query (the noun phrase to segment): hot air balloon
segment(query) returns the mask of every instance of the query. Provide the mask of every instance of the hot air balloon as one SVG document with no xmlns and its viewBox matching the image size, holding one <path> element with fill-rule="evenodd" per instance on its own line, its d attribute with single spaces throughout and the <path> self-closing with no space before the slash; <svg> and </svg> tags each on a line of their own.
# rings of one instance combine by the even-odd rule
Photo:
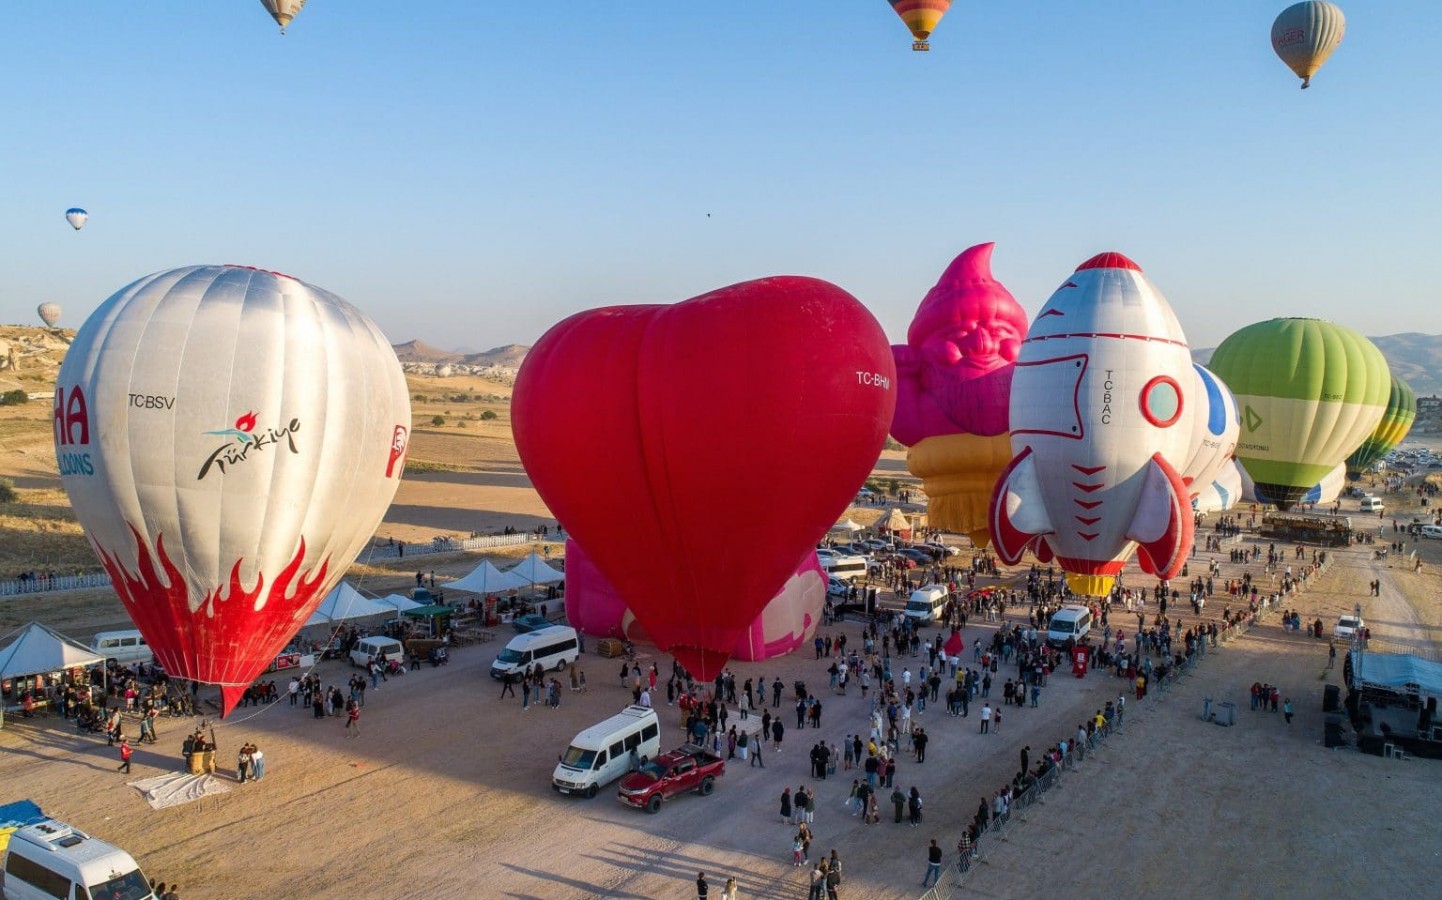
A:
<svg viewBox="0 0 1442 900">
<path fill-rule="evenodd" d="M 521 459 L 541 498 L 626 601 L 649 636 L 698 678 L 707 680 L 721 670 L 743 633 L 854 498 L 880 453 L 895 405 L 895 371 L 884 333 L 866 308 L 840 288 L 817 279 L 782 276 L 733 285 L 673 306 L 623 306 L 584 311 L 552 327 L 528 353 L 517 378 L 512 403 L 513 432 Z M 739 518 L 727 513 L 759 467 L 787 487 L 787 501 Z"/>
<path fill-rule="evenodd" d="M 913 51 L 926 51 L 930 50 L 928 38 L 951 5 L 951 0 L 889 0 L 891 7 L 906 25 L 914 37 Z"/>
<path fill-rule="evenodd" d="M 1347 476 L 1354 480 L 1359 479 L 1364 472 L 1393 449 L 1400 445 L 1416 419 L 1417 407 L 1415 394 L 1407 383 L 1393 375 L 1389 398 L 1381 421 L 1368 438 L 1346 460 Z"/>
<path fill-rule="evenodd" d="M 1306 0 L 1288 7 L 1279 14 L 1272 26 L 1271 39 L 1274 50 L 1281 59 L 1302 81 L 1301 89 L 1310 87 L 1310 78 L 1319 70 L 1342 40 L 1345 29 L 1345 19 L 1340 7 L 1324 0 Z"/>
<path fill-rule="evenodd" d="M 1230 390 L 1212 373 L 1200 365 L 1193 365 L 1196 383 L 1191 394 L 1199 400 L 1192 404 L 1191 413 L 1193 433 L 1189 450 L 1180 472 L 1193 498 L 1204 488 L 1208 486 L 1232 459 L 1236 446 L 1240 428 L 1236 402 Z"/>
<path fill-rule="evenodd" d="M 43 302 L 37 308 L 37 313 L 41 320 L 47 327 L 54 328 L 61 317 L 62 311 L 60 305 L 52 302 Z"/>
<path fill-rule="evenodd" d="M 908 447 L 908 469 L 922 479 L 928 499 L 928 525 L 969 535 L 976 545 L 985 546 L 989 541 L 986 512 L 994 484 L 1011 457 L 1007 418 L 1012 372 L 1027 326 L 1025 312 L 1006 288 L 991 277 L 990 259 L 994 244 L 988 243 L 968 248 L 953 261 L 921 303 L 908 330 L 907 344 L 892 347 L 898 373 L 898 400 L 891 435 Z"/>
<path fill-rule="evenodd" d="M 828 577 L 814 551 L 809 553 L 780 591 L 754 619 L 732 651 L 733 658 L 744 661 L 759 661 L 787 654 L 809 643 L 820 622 L 826 599 Z M 565 599 L 567 620 L 588 635 L 619 637 L 640 641 L 649 639 L 628 608 L 625 599 L 619 595 L 576 543 L 568 538 L 566 545 L 566 584 Z"/>
<path fill-rule="evenodd" d="M 1179 573 L 1192 546 L 1194 524 L 1189 493 L 1178 469 L 1189 452 L 1192 437 L 1191 404 L 1204 401 L 1194 394 L 1197 378 L 1182 329 L 1167 301 L 1135 263 L 1119 253 L 1103 253 L 1085 262 L 1050 298 L 1030 326 L 1013 374 L 1009 418 L 1014 457 L 995 488 L 990 509 L 991 535 L 1000 560 L 1015 565 L 1029 548 L 1044 562 L 1058 561 L 1073 593 L 1107 597 L 1127 558 L 1137 549 L 1142 570 L 1166 581 Z"/>
<path fill-rule="evenodd" d="M 279 26 L 281 34 L 285 34 L 285 29 L 300 12 L 305 4 L 306 0 L 261 0 L 262 4 Z"/>
<path fill-rule="evenodd" d="M 1233 458 L 1225 464 L 1212 481 L 1193 493 L 1192 506 L 1195 511 L 1200 513 L 1225 512 L 1244 499 L 1244 473 Z"/>
<path fill-rule="evenodd" d="M 1227 338 L 1214 352 L 1208 365 L 1232 390 L 1242 411 L 1237 458 L 1255 483 L 1261 500 L 1287 510 L 1360 446 L 1381 420 L 1391 387 L 1391 376 L 1382 353 L 1366 338 L 1347 328 L 1317 319 L 1281 318 L 1248 325 Z"/>
<path fill-rule="evenodd" d="M 1339 497 L 1346 483 L 1346 473 L 1345 464 L 1339 464 L 1324 475 L 1317 483 L 1310 486 L 1299 495 L 1294 505 L 1330 504 Z M 1271 502 L 1266 496 L 1259 493 L 1254 482 L 1242 467 L 1238 466 L 1241 476 L 1241 499 L 1248 502 L 1267 504 Z"/>
<path fill-rule="evenodd" d="M 288 276 L 244 266 L 183 267 L 144 277 L 113 294 L 83 323 L 61 368 L 55 393 L 54 430 L 59 468 L 73 509 L 130 615 L 170 676 L 220 685 L 226 712 L 297 631 L 371 537 L 399 485 L 410 429 L 410 408 L 404 375 L 387 339 L 368 318 L 337 296 Z"/>
<path fill-rule="evenodd" d="M 88 213 L 85 209 L 79 208 L 69 208 L 65 214 L 65 218 L 75 231 L 82 230 L 88 220 Z"/>
</svg>

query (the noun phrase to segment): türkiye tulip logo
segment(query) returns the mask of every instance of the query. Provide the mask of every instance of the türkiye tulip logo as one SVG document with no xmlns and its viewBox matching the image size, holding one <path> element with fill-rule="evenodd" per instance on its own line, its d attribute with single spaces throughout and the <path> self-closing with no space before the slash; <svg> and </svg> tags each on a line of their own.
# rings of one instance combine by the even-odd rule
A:
<svg viewBox="0 0 1442 900">
<path fill-rule="evenodd" d="M 231 438 L 213 451 L 206 459 L 197 476 L 197 480 L 202 480 L 214 469 L 223 475 L 227 468 L 244 463 L 252 454 L 264 451 L 268 447 L 281 444 L 282 439 L 292 453 L 299 453 L 294 434 L 301 428 L 298 418 L 292 418 L 288 423 L 256 432 L 257 417 L 254 411 L 249 411 L 235 420 L 234 427 L 202 432 L 206 434 L 224 436 Z"/>
</svg>

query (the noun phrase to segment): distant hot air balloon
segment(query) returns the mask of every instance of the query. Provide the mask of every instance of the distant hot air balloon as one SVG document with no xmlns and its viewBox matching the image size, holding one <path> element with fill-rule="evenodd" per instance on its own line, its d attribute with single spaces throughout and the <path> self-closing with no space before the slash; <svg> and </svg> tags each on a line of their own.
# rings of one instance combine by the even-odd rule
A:
<svg viewBox="0 0 1442 900">
<path fill-rule="evenodd" d="M 552 327 L 528 353 L 516 379 L 512 404 L 513 433 L 521 460 L 544 502 L 628 604 L 647 634 L 698 679 L 708 680 L 720 672 L 745 631 L 853 500 L 879 456 L 895 406 L 895 370 L 884 332 L 869 311 L 842 289 L 814 278 L 781 276 L 741 283 L 671 306 L 618 306 L 581 312 Z M 726 510 L 761 465 L 788 489 L 786 502 L 768 506 L 764 514 L 736 517 Z"/>
<path fill-rule="evenodd" d="M 1221 342 L 1208 365 L 1231 388 L 1241 409 L 1241 430 L 1236 457 L 1256 484 L 1258 496 L 1284 510 L 1295 503 L 1362 444 L 1381 421 L 1391 387 L 1391 375 L 1381 351 L 1365 337 L 1345 327 L 1318 319 L 1278 318 L 1246 326 Z"/>
<path fill-rule="evenodd" d="M 951 5 L 951 0 L 889 0 L 891 7 L 902 20 L 914 36 L 913 51 L 930 50 L 928 38 Z"/>
<path fill-rule="evenodd" d="M 372 536 L 394 494 L 404 466 L 411 412 L 405 378 L 388 340 L 370 320 L 338 296 L 287 276 L 238 266 L 193 266 L 145 276 L 106 299 L 82 326 L 60 370 L 55 397 L 54 428 L 58 465 L 72 505 L 128 612 L 170 676 L 220 685 L 226 712 L 294 635 Z"/>
<path fill-rule="evenodd" d="M 1007 416 L 1013 370 L 1027 326 L 1026 313 L 1006 288 L 992 277 L 990 260 L 994 244 L 988 243 L 971 247 L 956 257 L 923 299 L 908 329 L 906 344 L 893 346 L 898 378 L 897 407 L 891 430 L 894 438 L 908 446 L 907 468 L 922 479 L 929 502 L 928 519 L 930 527 L 967 534 L 978 547 L 988 544 L 987 509 L 993 487 L 1012 456 L 1007 430 Z"/>
<path fill-rule="evenodd" d="M 88 220 L 88 213 L 85 209 L 79 208 L 71 208 L 66 211 L 65 216 L 68 223 L 77 231 L 83 228 Z"/>
<path fill-rule="evenodd" d="M 62 312 L 60 305 L 52 302 L 43 302 L 37 308 L 37 313 L 42 321 L 46 326 L 51 328 L 55 327 L 61 316 Z"/>
<path fill-rule="evenodd" d="M 1393 449 L 1400 445 L 1416 419 L 1417 407 L 1415 394 L 1407 383 L 1393 374 L 1388 402 L 1381 421 L 1374 431 L 1346 461 L 1347 476 L 1354 480 Z"/>
<path fill-rule="evenodd" d="M 280 27 L 281 34 L 285 34 L 285 29 L 300 12 L 305 4 L 306 0 L 261 0 L 262 4 Z"/>
<path fill-rule="evenodd" d="M 1134 549 L 1142 570 L 1163 580 L 1177 576 L 1192 548 L 1194 525 L 1189 493 L 1179 470 L 1191 449 L 1194 420 L 1189 417 L 1199 382 L 1181 326 L 1166 300 L 1133 261 L 1119 253 L 1103 253 L 1083 263 L 1054 293 L 1030 325 L 1012 376 L 1009 422 L 1014 457 L 997 484 L 989 507 L 992 539 L 1001 561 L 1015 565 L 1030 548 L 1043 563 L 1057 560 L 1073 593 L 1105 597 Z"/>
<path fill-rule="evenodd" d="M 1310 78 L 1319 70 L 1342 40 L 1345 29 L 1345 19 L 1340 7 L 1324 0 L 1306 0 L 1288 7 L 1279 14 L 1272 26 L 1271 37 L 1273 49 L 1282 60 L 1302 81 L 1301 89 L 1310 87 Z"/>
</svg>

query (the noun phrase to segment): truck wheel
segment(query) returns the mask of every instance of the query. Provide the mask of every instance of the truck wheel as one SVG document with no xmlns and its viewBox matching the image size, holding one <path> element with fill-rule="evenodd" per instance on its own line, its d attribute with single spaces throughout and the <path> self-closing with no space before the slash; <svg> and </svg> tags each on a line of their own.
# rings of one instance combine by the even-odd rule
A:
<svg viewBox="0 0 1442 900">
<path fill-rule="evenodd" d="M 588 799 L 594 799 L 598 792 L 598 784 L 593 783 L 587 787 L 584 796 Z"/>
<path fill-rule="evenodd" d="M 708 796 L 713 792 L 715 782 L 714 777 L 708 776 L 703 779 L 699 786 L 699 793 L 703 796 Z"/>
<path fill-rule="evenodd" d="M 653 795 L 648 801 L 645 807 L 646 811 L 651 814 L 659 813 L 662 803 L 661 797 L 658 795 Z"/>
</svg>

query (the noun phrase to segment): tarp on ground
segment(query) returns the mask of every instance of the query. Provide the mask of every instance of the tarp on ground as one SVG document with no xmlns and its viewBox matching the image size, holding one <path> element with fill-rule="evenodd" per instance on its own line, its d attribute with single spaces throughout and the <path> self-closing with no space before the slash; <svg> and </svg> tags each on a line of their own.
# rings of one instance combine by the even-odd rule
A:
<svg viewBox="0 0 1442 900">
<path fill-rule="evenodd" d="M 459 580 L 444 583 L 443 588 L 465 591 L 484 595 L 502 592 L 528 586 L 530 582 L 511 573 L 500 570 L 487 559 Z"/>
<path fill-rule="evenodd" d="M 232 789 L 230 785 L 211 774 L 196 775 L 179 772 L 173 772 L 162 775 L 126 783 L 139 791 L 153 809 L 162 809 L 191 802 L 208 795 L 228 792 Z"/>
<path fill-rule="evenodd" d="M 523 584 L 548 584 L 563 581 L 565 577 L 563 573 L 551 567 L 537 552 L 534 551 L 516 566 L 506 571 L 510 574 L 523 578 Z"/>
<path fill-rule="evenodd" d="M 394 614 L 393 607 L 364 596 L 348 583 L 342 582 L 328 594 L 306 623 L 307 626 L 328 626 L 342 621 L 378 615 Z"/>
<path fill-rule="evenodd" d="M 84 667 L 103 662 L 104 657 L 81 644 L 38 622 L 33 622 L 5 636 L 6 640 L 14 638 L 0 651 L 0 678 L 8 679 L 40 674 L 46 674 L 76 667 Z"/>
<path fill-rule="evenodd" d="M 1352 658 L 1354 682 L 1360 686 L 1390 690 L 1405 693 L 1435 696 L 1442 695 L 1442 663 L 1432 662 L 1410 654 L 1392 654 L 1367 651 L 1352 651 Z"/>
</svg>

